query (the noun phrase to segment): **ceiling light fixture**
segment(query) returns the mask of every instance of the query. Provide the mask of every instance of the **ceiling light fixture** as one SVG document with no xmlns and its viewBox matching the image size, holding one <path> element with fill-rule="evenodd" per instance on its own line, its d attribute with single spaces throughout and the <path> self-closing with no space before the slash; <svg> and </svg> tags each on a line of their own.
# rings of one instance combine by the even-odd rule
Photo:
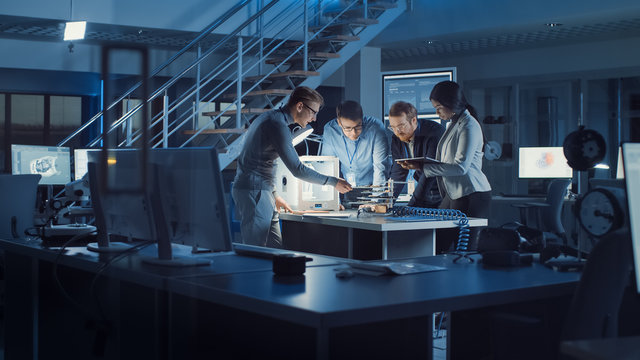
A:
<svg viewBox="0 0 640 360">
<path fill-rule="evenodd" d="M 73 22 L 68 22 L 65 24 L 64 39 L 65 41 L 78 40 L 84 39 L 85 35 L 86 25 L 86 21 L 77 21 Z"/>
<path fill-rule="evenodd" d="M 64 38 L 63 36 L 64 41 L 79 40 L 84 39 L 85 35 L 86 25 L 86 21 L 73 21 L 73 0 L 70 0 L 70 10 L 69 21 L 65 23 Z"/>
</svg>

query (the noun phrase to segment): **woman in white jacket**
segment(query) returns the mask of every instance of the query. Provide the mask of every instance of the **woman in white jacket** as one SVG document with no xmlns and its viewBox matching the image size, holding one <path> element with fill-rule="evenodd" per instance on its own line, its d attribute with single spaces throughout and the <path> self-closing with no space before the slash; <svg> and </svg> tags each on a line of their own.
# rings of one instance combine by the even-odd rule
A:
<svg viewBox="0 0 640 360">
<path fill-rule="evenodd" d="M 475 217 L 488 218 L 490 213 L 491 187 L 485 175 L 482 171 L 483 146 L 484 142 L 482 130 L 477 118 L 476 111 L 467 101 L 461 88 L 457 83 L 450 81 L 437 83 L 430 94 L 430 100 L 440 119 L 451 121 L 444 134 L 437 145 L 436 159 L 442 163 L 437 164 L 420 164 L 413 162 L 407 162 L 400 164 L 407 168 L 417 168 L 421 165 L 425 175 L 437 177 L 438 187 L 443 199 L 440 209 L 456 209 L 464 213 L 469 217 Z M 476 247 L 475 231 L 471 232 L 470 250 Z M 437 248 L 448 248 L 447 244 L 441 244 Z"/>
</svg>

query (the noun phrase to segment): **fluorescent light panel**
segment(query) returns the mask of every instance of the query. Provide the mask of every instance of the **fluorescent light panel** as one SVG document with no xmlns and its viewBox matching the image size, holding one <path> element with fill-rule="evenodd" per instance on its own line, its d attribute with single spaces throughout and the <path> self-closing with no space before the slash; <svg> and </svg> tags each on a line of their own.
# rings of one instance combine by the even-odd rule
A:
<svg viewBox="0 0 640 360">
<path fill-rule="evenodd" d="M 74 22 L 67 22 L 65 26 L 64 37 L 64 41 L 76 40 L 80 40 L 85 38 L 86 21 L 76 21 Z"/>
</svg>

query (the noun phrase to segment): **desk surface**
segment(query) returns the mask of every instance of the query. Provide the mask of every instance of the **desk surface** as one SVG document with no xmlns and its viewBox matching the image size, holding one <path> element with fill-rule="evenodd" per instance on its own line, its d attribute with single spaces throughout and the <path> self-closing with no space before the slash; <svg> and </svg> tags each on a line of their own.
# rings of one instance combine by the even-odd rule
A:
<svg viewBox="0 0 640 360">
<path fill-rule="evenodd" d="M 537 263 L 526 267 L 503 269 L 484 268 L 481 264 L 453 263 L 453 255 L 441 255 L 433 257 L 419 258 L 411 261 L 447 267 L 448 270 L 399 276 L 373 276 L 356 274 L 351 278 L 343 279 L 335 277 L 335 270 L 340 266 L 324 266 L 307 269 L 305 276 L 296 279 L 278 278 L 267 272 L 250 272 L 218 276 L 185 277 L 171 280 L 170 287 L 172 292 L 189 294 L 195 286 L 203 299 L 234 307 L 239 306 L 257 313 L 304 325 L 318 327 L 322 326 L 331 327 L 403 318 L 428 314 L 439 311 L 451 311 L 533 300 L 572 293 L 580 274 L 555 272 Z"/>
<path fill-rule="evenodd" d="M 397 276 L 372 276 L 357 274 L 351 278 L 342 279 L 335 276 L 336 269 L 343 266 L 334 258 L 312 255 L 316 266 L 311 263 L 303 277 L 278 277 L 273 275 L 270 259 L 246 257 L 229 253 L 203 256 L 214 260 L 213 265 L 185 268 L 167 268 L 143 264 L 141 258 L 148 252 L 153 255 L 153 248 L 146 248 L 141 255 L 135 254 L 114 262 L 105 273 L 106 276 L 188 296 L 196 295 L 199 299 L 291 322 L 319 328 L 365 323 L 430 314 L 437 311 L 452 311 L 533 300 L 572 293 L 581 274 L 556 272 L 538 264 L 516 268 L 486 268 L 478 263 L 453 263 L 454 256 L 448 255 L 412 259 L 411 261 L 446 267 L 444 271 Z M 58 259 L 61 264 L 95 273 L 107 259 L 83 248 L 73 248 Z M 0 240 L 0 246 L 6 251 L 53 262 L 58 255 L 56 251 L 42 248 L 37 242 Z"/>
<path fill-rule="evenodd" d="M 565 354 L 570 355 L 578 359 L 589 360 L 623 360 L 640 359 L 640 336 L 628 337 L 584 340 L 566 341 L 561 343 L 561 352 Z"/>
<path fill-rule="evenodd" d="M 280 213 L 280 219 L 284 220 L 313 223 L 341 227 L 355 228 L 364 230 L 383 231 L 396 231 L 417 230 L 447 228 L 453 228 L 457 227 L 457 220 L 436 220 L 426 219 L 419 221 L 408 221 L 394 220 L 388 215 L 367 213 L 357 216 L 357 210 L 348 210 L 340 213 L 347 213 L 351 215 L 347 218 L 316 217 L 300 215 L 288 213 Z M 475 218 L 469 218 L 469 224 L 471 227 L 482 226 L 487 226 L 487 219 Z"/>
</svg>

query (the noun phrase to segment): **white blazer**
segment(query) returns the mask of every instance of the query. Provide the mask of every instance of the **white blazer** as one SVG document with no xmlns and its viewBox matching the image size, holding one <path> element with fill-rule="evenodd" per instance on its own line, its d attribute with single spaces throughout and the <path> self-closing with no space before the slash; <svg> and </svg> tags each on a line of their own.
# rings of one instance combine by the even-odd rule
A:
<svg viewBox="0 0 640 360">
<path fill-rule="evenodd" d="M 423 169 L 426 176 L 436 176 L 440 193 L 444 198 L 444 194 L 455 200 L 475 192 L 491 191 L 491 187 L 488 180 L 482 171 L 483 145 L 483 139 L 481 127 L 477 120 L 472 117 L 467 109 L 458 120 L 449 126 L 440 140 L 437 147 L 436 158 L 443 164 L 424 164 Z"/>
</svg>

